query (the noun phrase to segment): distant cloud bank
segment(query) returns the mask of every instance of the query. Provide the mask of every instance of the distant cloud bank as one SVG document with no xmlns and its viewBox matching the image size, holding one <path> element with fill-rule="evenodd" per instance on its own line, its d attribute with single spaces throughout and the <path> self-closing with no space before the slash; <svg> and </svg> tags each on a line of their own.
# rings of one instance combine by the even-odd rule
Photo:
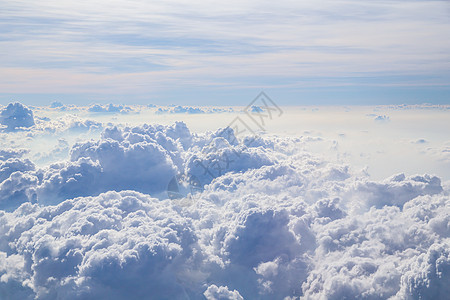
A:
<svg viewBox="0 0 450 300">
<path fill-rule="evenodd" d="M 129 104 L 130 99 L 143 103 L 149 99 L 155 99 L 161 105 L 168 102 L 178 105 L 191 104 L 239 105 L 243 99 L 251 99 L 257 90 L 268 89 L 286 104 L 389 104 L 430 102 L 437 104 L 447 104 L 450 95 L 449 74 L 450 46 L 445 37 L 450 36 L 449 1 L 405 0 L 378 1 L 336 0 L 312 1 L 257 1 L 251 0 L 212 2 L 175 0 L 171 1 L 130 1 L 121 0 L 80 5 L 78 1 L 2 1 L 1 33 L 0 77 L 8 79 L 0 81 L 0 102 L 12 98 L 25 100 L 29 104 L 43 104 L 44 98 L 69 100 L 84 105 L 92 101 L 124 101 Z"/>
</svg>

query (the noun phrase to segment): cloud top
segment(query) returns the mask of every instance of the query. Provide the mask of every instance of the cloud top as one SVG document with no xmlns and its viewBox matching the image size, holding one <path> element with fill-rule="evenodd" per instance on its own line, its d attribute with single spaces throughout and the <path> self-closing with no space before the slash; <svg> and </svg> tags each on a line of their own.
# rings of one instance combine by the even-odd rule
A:
<svg viewBox="0 0 450 300">
<path fill-rule="evenodd" d="M 374 180 L 344 164 L 330 162 L 302 148 L 310 139 L 263 135 L 256 138 L 239 136 L 229 127 L 206 133 L 192 133 L 184 122 L 169 125 L 147 124 L 136 126 L 106 126 L 95 139 L 74 142 L 68 159 L 41 167 L 34 164 L 22 150 L 1 149 L 0 157 L 0 297 L 11 299 L 139 299 L 151 297 L 159 299 L 272 299 L 304 298 L 308 299 L 377 298 L 410 299 L 446 299 L 449 293 L 450 267 L 450 203 L 448 185 L 442 183 L 439 177 L 428 174 L 407 176 L 401 173 L 382 180 Z M 179 185 L 179 197 L 168 199 L 168 188 L 174 177 Z M 189 188 L 194 174 L 200 187 L 193 193 Z"/>
<path fill-rule="evenodd" d="M 9 104 L 0 111 L 0 124 L 6 126 L 6 129 L 10 131 L 15 130 L 21 128 L 27 128 L 32 126 L 35 124 L 32 110 L 20 103 L 16 102 Z"/>
</svg>

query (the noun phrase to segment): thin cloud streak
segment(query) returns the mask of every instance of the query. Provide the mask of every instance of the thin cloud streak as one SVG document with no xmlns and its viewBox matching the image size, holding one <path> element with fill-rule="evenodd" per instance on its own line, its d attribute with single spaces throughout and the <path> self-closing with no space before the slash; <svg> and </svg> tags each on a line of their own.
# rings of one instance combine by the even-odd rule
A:
<svg viewBox="0 0 450 300">
<path fill-rule="evenodd" d="M 303 1 L 299 2 L 239 1 L 218 4 L 214 1 L 200 2 L 172 1 L 168 2 L 118 1 L 103 1 L 95 3 L 46 1 L 35 3 L 28 1 L 0 2 L 4 10 L 0 15 L 3 32 L 0 36 L 0 73 L 5 79 L 0 84 L 3 93 L 20 93 L 26 85 L 31 93 L 76 93 L 90 91 L 102 92 L 121 93 L 143 86 L 141 94 L 194 82 L 200 86 L 244 85 L 254 86 L 255 81 L 264 87 L 267 78 L 272 78 L 272 85 L 281 87 L 294 82 L 307 81 L 314 85 L 326 85 L 329 77 L 335 77 L 334 83 L 343 81 L 342 86 L 350 84 L 341 79 L 363 76 L 368 78 L 397 75 L 405 78 L 391 85 L 430 86 L 430 78 L 437 78 L 436 86 L 449 81 L 450 41 L 442 37 L 450 35 L 449 6 L 445 1 L 401 1 L 361 3 L 356 1 Z M 381 86 L 386 83 L 375 80 L 367 84 Z M 117 84 L 115 77 L 119 81 L 127 77 L 126 84 Z M 410 83 L 404 80 L 414 76 Z"/>
</svg>

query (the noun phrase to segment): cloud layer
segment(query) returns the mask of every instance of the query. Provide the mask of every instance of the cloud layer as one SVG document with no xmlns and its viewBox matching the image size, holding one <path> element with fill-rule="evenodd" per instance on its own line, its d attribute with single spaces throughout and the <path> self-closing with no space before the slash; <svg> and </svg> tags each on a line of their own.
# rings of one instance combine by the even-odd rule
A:
<svg viewBox="0 0 450 300">
<path fill-rule="evenodd" d="M 436 176 L 427 174 L 408 176 L 401 173 L 382 180 L 373 180 L 363 171 L 354 170 L 351 166 L 331 162 L 303 148 L 311 140 L 307 137 L 260 136 L 243 138 L 229 127 L 202 134 L 192 133 L 183 121 L 169 125 L 106 126 L 96 139 L 78 141 L 70 145 L 69 158 L 40 168 L 25 156 L 27 149 L 0 149 L 0 297 L 8 299 L 143 299 L 295 299 L 362 299 L 446 299 L 449 293 L 450 267 L 450 199 L 448 187 Z M 169 182 L 178 183 L 178 196 L 169 201 Z"/>
<path fill-rule="evenodd" d="M 0 111 L 0 125 L 5 126 L 7 130 L 12 131 L 23 127 L 26 128 L 34 125 L 33 111 L 28 108 L 20 103 L 11 103 Z"/>
</svg>

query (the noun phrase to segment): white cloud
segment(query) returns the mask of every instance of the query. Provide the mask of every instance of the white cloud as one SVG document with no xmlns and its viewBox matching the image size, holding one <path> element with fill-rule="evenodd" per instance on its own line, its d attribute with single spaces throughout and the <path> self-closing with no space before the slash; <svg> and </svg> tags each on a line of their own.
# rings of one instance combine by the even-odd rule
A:
<svg viewBox="0 0 450 300">
<path fill-rule="evenodd" d="M 171 178 L 175 175 L 177 170 L 168 151 L 161 146 L 157 141 L 152 139 L 147 136 L 136 133 L 131 133 L 121 142 L 109 139 L 74 144 L 71 150 L 71 162 L 59 166 L 55 165 L 44 171 L 43 181 L 40 187 L 40 200 L 44 203 L 53 203 L 78 196 L 93 195 L 110 190 L 120 191 L 130 189 L 156 195 L 166 192 L 167 185 Z"/>
<path fill-rule="evenodd" d="M 385 115 L 378 115 L 380 116 L 376 116 L 374 119 L 374 121 L 379 122 L 388 122 L 390 121 L 390 117 Z"/>
<path fill-rule="evenodd" d="M 10 158 L 19 158 L 23 156 L 25 154 L 29 152 L 30 151 L 26 149 L 22 149 L 18 148 L 20 149 L 0 149 L 0 161 L 9 159 Z"/>
<path fill-rule="evenodd" d="M 24 260 L 24 265 L 29 267 L 18 270 L 19 266 L 8 264 L 0 269 L 4 280 L 3 286 L 17 279 L 24 283 L 21 291 L 36 294 L 39 299 L 50 299 L 58 296 L 67 299 L 87 299 L 102 298 L 121 299 L 130 297 L 136 299 L 148 296 L 177 298 L 189 291 L 188 282 L 183 286 L 183 273 L 189 274 L 190 264 L 196 261 L 195 247 L 196 239 L 189 225 L 189 221 L 179 216 L 168 201 L 162 201 L 134 192 L 109 192 L 95 198 L 81 198 L 65 202 L 58 206 L 40 208 L 30 205 L 23 206 L 10 216 L 2 215 L 1 218 L 5 221 L 12 217 L 16 219 L 14 223 L 2 223 L 2 255 L 15 251 L 17 260 Z M 20 294 L 7 294 L 14 299 L 23 299 Z M 30 250 L 34 255 L 26 255 Z M 4 245 L 9 240 L 12 244 Z M 10 227 L 16 222 L 15 228 Z"/>
<path fill-rule="evenodd" d="M 148 297 L 178 299 L 277 299 L 301 297 L 314 299 L 371 298 L 422 298 L 445 299 L 448 294 L 450 231 L 449 223 L 450 201 L 448 187 L 435 175 L 406 175 L 402 173 L 380 180 L 374 180 L 364 171 L 355 170 L 352 165 L 330 161 L 305 148 L 317 144 L 317 137 L 294 137 L 262 135 L 255 138 L 238 136 L 230 128 L 204 133 L 193 133 L 183 121 L 170 125 L 127 125 L 117 121 L 116 126 L 107 126 L 94 139 L 63 143 L 64 149 L 70 148 L 70 158 L 44 166 L 35 166 L 21 147 L 0 150 L 0 297 L 14 299 L 107 299 L 140 299 Z M 205 188 L 183 199 L 167 200 L 168 183 L 177 175 L 180 184 L 194 174 Z M 7 137 L 34 141 L 40 138 L 38 123 L 30 132 L 11 132 Z M 209 176 L 198 163 L 203 163 L 214 176 Z M 358 113 L 359 117 L 377 127 L 372 120 Z M 51 124 L 56 119 L 51 116 L 44 122 Z M 70 137 L 70 130 L 57 131 Z M 129 116 L 119 115 L 126 120 Z"/>
<path fill-rule="evenodd" d="M 54 119 L 49 119 L 37 120 L 35 128 L 36 126 L 37 133 L 59 133 L 63 131 L 71 131 L 76 132 L 101 130 L 103 126 L 101 122 L 90 119 L 81 118 L 75 115 L 67 115 Z"/>
<path fill-rule="evenodd" d="M 205 108 L 199 107 L 181 106 L 177 106 L 165 108 L 160 107 L 154 112 L 157 114 L 163 114 L 167 113 L 174 114 L 195 114 L 214 113 L 229 112 L 233 112 L 232 108 L 225 109 L 221 108 Z"/>
<path fill-rule="evenodd" d="M 204 296 L 205 296 L 207 300 L 218 300 L 222 299 L 239 300 L 243 300 L 244 298 L 235 290 L 231 291 L 226 287 L 222 286 L 218 287 L 216 285 L 212 285 L 208 287 L 208 289 L 204 292 Z"/>
<path fill-rule="evenodd" d="M 0 209 L 7 210 L 13 210 L 18 207 L 21 203 L 28 202 L 35 203 L 37 199 L 36 190 L 36 186 L 38 181 L 37 177 L 31 174 L 24 172 L 16 171 L 11 174 L 7 179 L 3 180 L 0 184 Z"/>
<path fill-rule="evenodd" d="M 373 209 L 362 215 L 353 216 L 329 223 L 324 226 L 316 224 L 317 239 L 319 243 L 314 259 L 315 268 L 309 275 L 307 281 L 302 285 L 305 297 L 336 299 L 344 297 L 357 298 L 364 297 L 378 297 L 382 295 L 387 298 L 395 296 L 401 299 L 420 298 L 445 299 L 446 288 L 442 285 L 449 277 L 448 269 L 449 263 L 447 249 L 449 244 L 449 240 L 434 230 L 429 221 L 443 213 L 448 214 L 449 208 L 447 195 L 419 197 L 406 204 L 403 210 L 393 207 L 387 206 L 381 209 Z M 423 260 L 422 265 L 416 263 Z"/>
<path fill-rule="evenodd" d="M 337 86 L 359 85 L 358 78 L 369 78 L 369 85 L 435 85 L 448 86 L 447 79 L 449 42 L 441 37 L 448 35 L 448 3 L 444 1 L 399 1 L 362 3 L 358 1 L 279 1 L 275 3 L 268 1 L 231 1 L 219 3 L 212 1 L 154 1 L 150 2 L 134 1 L 101 2 L 84 5 L 71 0 L 62 4 L 57 1 L 38 2 L 26 1 L 3 2 L 5 19 L 3 26 L 21 30 L 5 30 L 0 47 L 4 52 L 1 71 L 10 80 L 2 82 L 1 89 L 9 93 L 20 93 L 24 84 L 35 93 L 96 93 L 100 92 L 112 95 L 128 93 L 143 95 L 192 86 L 239 87 L 267 86 L 264 76 L 275 76 L 287 79 L 280 83 L 272 83 L 277 87 L 323 86 L 326 80 L 326 85 Z M 380 73 L 399 77 L 384 83 L 370 78 Z"/>
<path fill-rule="evenodd" d="M 127 113 L 133 110 L 129 106 L 110 104 L 106 105 L 92 104 L 88 109 L 89 112 L 98 113 Z"/>
<path fill-rule="evenodd" d="M 11 158 L 4 161 L 0 161 L 0 182 L 4 181 L 6 179 L 13 173 L 17 171 L 25 172 L 28 171 L 33 171 L 35 170 L 35 166 L 30 160 L 26 159 Z"/>
<path fill-rule="evenodd" d="M 230 144 L 224 137 L 215 137 L 204 147 L 200 153 L 195 153 L 190 156 L 186 164 L 186 173 L 198 179 L 202 184 L 202 185 L 210 183 L 213 179 L 230 172 L 243 172 L 249 169 L 256 169 L 261 167 L 264 165 L 270 165 L 274 163 L 270 156 L 266 154 L 264 150 L 257 148 L 248 148 L 244 146 Z"/>
<path fill-rule="evenodd" d="M 0 124 L 6 126 L 8 131 L 16 130 L 22 128 L 26 128 L 30 127 L 34 125 L 34 119 L 32 110 L 25 106 L 20 103 L 16 102 L 17 103 L 11 103 L 0 111 Z"/>
</svg>

